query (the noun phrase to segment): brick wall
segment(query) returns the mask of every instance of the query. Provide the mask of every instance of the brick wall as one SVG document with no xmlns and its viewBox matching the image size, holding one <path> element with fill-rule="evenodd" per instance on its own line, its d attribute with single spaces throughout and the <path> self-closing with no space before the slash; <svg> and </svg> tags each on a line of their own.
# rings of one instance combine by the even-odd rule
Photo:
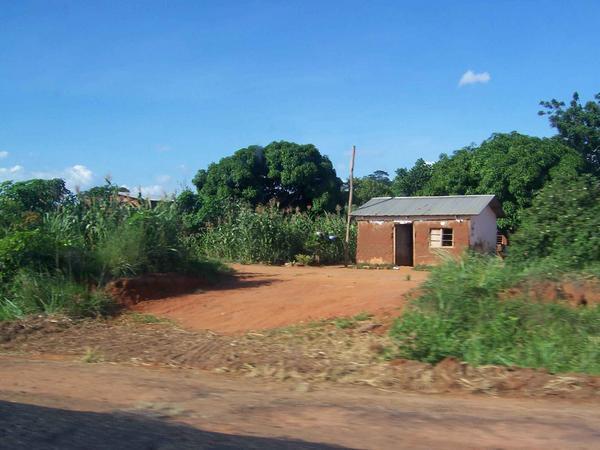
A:
<svg viewBox="0 0 600 450">
<path fill-rule="evenodd" d="M 386 222 L 380 223 L 364 221 L 358 221 L 357 252 L 357 262 L 365 264 L 394 264 L 394 222 Z"/>
<path fill-rule="evenodd" d="M 458 256 L 470 245 L 470 219 L 464 219 L 460 221 L 455 220 L 429 221 L 413 221 L 414 244 L 414 265 L 424 264 L 431 265 L 439 262 L 439 253 L 446 253 Z M 394 233 L 394 222 L 358 221 L 357 254 L 357 262 L 364 264 L 395 264 Z M 453 247 L 429 248 L 429 234 L 431 228 L 453 228 L 454 242 Z"/>
<path fill-rule="evenodd" d="M 453 255 L 458 256 L 469 246 L 470 242 L 469 238 L 470 234 L 470 220 L 464 219 L 460 222 L 455 220 L 439 221 L 419 221 L 413 223 L 414 237 L 414 265 L 424 264 L 429 265 L 439 262 L 438 253 L 447 253 Z M 451 248 L 429 248 L 429 230 L 432 228 L 452 228 L 454 236 L 454 246 Z"/>
</svg>

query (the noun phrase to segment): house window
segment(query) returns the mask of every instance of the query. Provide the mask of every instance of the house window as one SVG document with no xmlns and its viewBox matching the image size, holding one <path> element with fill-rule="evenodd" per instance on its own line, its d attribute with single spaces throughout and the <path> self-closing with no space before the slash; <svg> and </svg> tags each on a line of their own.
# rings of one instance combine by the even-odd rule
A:
<svg viewBox="0 0 600 450">
<path fill-rule="evenodd" d="M 430 247 L 434 248 L 449 247 L 453 247 L 453 229 L 449 228 L 440 228 L 436 229 L 430 229 Z"/>
</svg>

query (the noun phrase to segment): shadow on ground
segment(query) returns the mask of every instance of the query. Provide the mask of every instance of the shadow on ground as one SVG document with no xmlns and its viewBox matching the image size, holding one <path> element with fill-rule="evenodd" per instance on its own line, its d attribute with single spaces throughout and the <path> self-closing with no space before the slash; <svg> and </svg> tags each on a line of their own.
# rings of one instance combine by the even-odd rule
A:
<svg viewBox="0 0 600 450">
<path fill-rule="evenodd" d="M 205 431 L 188 426 L 137 414 L 121 413 L 103 413 L 72 411 L 26 404 L 0 401 L 0 449 L 7 449 L 154 449 L 313 449 L 317 450 L 338 449 L 343 447 L 293 440 L 233 435 Z"/>
</svg>

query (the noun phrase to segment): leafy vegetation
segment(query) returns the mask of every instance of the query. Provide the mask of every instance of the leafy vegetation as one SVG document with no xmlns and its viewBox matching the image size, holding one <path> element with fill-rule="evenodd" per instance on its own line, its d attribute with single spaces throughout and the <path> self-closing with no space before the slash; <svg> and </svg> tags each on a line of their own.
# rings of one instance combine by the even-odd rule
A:
<svg viewBox="0 0 600 450">
<path fill-rule="evenodd" d="M 294 261 L 297 255 L 307 255 L 316 263 L 321 264 L 340 263 L 344 261 L 344 240 L 346 224 L 345 217 L 339 214 L 325 213 L 318 215 L 308 212 L 281 210 L 274 205 L 256 208 L 240 205 L 229 209 L 220 223 L 209 227 L 195 239 L 195 247 L 198 253 L 206 257 L 247 263 L 258 262 L 275 264 Z M 350 252 L 352 258 L 355 252 L 355 228 L 353 225 Z"/>
<path fill-rule="evenodd" d="M 199 170 L 193 181 L 197 189 L 199 206 L 205 209 L 211 209 L 211 205 L 215 200 L 234 199 L 246 202 L 253 206 L 263 205 L 273 201 L 283 208 L 291 207 L 305 210 L 310 207 L 316 211 L 332 211 L 341 201 L 341 183 L 328 157 L 322 155 L 316 147 L 310 144 L 302 145 L 283 141 L 273 142 L 265 147 L 253 146 L 238 150 L 232 155 L 210 165 L 207 170 Z M 206 210 L 203 215 L 211 216 Z"/>
<path fill-rule="evenodd" d="M 410 310 L 397 319 L 390 333 L 398 345 L 397 355 L 408 358 L 435 363 L 446 357 L 455 357 L 474 365 L 490 364 L 511 365 L 547 369 L 553 372 L 583 372 L 600 375 L 600 305 L 593 308 L 574 308 L 561 304 L 539 303 L 525 297 L 508 298 L 507 289 L 527 280 L 525 271 L 505 264 L 498 258 L 468 255 L 459 262 L 449 261 L 433 269 L 430 277 L 422 287 L 422 294 Z"/>
<path fill-rule="evenodd" d="M 75 316 L 98 315 L 111 311 L 111 300 L 102 292 L 102 286 L 112 278 L 152 272 L 167 272 L 202 273 L 216 271 L 216 266 L 195 255 L 185 239 L 183 223 L 177 207 L 173 202 L 164 201 L 154 208 L 143 202 L 137 207 L 120 201 L 118 195 L 119 189 L 111 185 L 74 195 L 65 189 L 62 180 L 31 180 L 26 182 L 4 183 L 0 192 L 1 211 L 10 211 L 10 221 L 6 221 L 0 231 L 0 321 L 33 313 L 55 314 L 60 312 Z"/>
<path fill-rule="evenodd" d="M 553 271 L 562 270 L 583 269 L 591 265 L 600 264 L 600 180 L 590 175 L 582 175 L 574 178 L 560 178 L 547 184 L 534 199 L 532 207 L 524 212 L 522 222 L 518 231 L 513 237 L 510 249 L 510 262 L 525 265 L 538 265 L 551 266 Z"/>
<path fill-rule="evenodd" d="M 550 125 L 558 130 L 556 138 L 578 152 L 586 162 L 587 170 L 596 175 L 600 174 L 600 93 L 596 94 L 593 99 L 584 104 L 580 102 L 579 94 L 575 91 L 567 109 L 564 102 L 553 99 L 549 101 L 543 101 L 539 104 L 545 109 L 539 112 L 540 115 L 548 115 Z"/>
</svg>

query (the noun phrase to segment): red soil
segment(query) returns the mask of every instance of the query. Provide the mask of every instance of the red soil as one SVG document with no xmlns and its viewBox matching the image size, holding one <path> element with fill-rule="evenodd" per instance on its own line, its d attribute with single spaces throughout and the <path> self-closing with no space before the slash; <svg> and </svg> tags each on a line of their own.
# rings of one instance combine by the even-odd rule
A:
<svg viewBox="0 0 600 450">
<path fill-rule="evenodd" d="M 223 333 L 237 333 L 246 331 L 272 328 L 334 317 L 351 316 L 364 312 L 378 316 L 397 315 L 406 303 L 405 294 L 418 286 L 429 273 L 405 268 L 398 270 L 372 270 L 337 267 L 292 267 L 249 265 L 234 265 L 236 276 L 203 292 L 142 302 L 132 306 L 133 310 L 171 319 L 190 329 L 208 329 Z"/>
</svg>

